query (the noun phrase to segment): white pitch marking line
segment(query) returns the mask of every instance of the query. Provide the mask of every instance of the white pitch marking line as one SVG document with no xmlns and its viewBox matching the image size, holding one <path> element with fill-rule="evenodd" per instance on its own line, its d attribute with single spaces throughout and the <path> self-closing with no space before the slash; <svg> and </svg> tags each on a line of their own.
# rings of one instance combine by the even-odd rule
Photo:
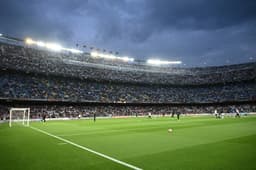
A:
<svg viewBox="0 0 256 170">
<path fill-rule="evenodd" d="M 31 128 L 37 131 L 45 134 L 52 137 L 62 141 L 79 148 L 84 150 L 95 154 L 110 160 L 117 163 L 125 166 L 135 170 L 142 170 L 142 169 L 132 165 L 116 159 L 104 154 L 98 152 L 88 148 L 75 143 L 60 137 L 54 135 L 40 129 L 30 126 L 30 128 Z"/>
</svg>

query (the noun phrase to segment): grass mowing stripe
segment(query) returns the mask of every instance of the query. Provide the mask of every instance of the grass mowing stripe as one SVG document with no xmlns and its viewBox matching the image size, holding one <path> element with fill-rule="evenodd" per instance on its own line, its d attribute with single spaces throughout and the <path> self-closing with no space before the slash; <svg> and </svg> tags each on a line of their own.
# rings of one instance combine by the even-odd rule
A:
<svg viewBox="0 0 256 170">
<path fill-rule="evenodd" d="M 125 166 L 135 170 L 142 170 L 142 169 L 130 164 L 124 162 L 116 159 L 104 154 L 98 152 L 88 148 L 75 143 L 60 137 L 54 135 L 40 129 L 30 126 L 30 128 L 37 131 L 45 134 L 52 137 L 67 143 L 69 143 L 69 144 L 79 148 L 95 154 L 110 160 L 117 163 Z"/>
</svg>

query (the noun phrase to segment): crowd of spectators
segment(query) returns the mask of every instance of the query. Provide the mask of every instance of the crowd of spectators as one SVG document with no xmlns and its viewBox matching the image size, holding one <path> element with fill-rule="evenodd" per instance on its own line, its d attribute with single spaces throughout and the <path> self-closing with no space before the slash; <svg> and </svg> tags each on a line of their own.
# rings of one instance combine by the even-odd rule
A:
<svg viewBox="0 0 256 170">
<path fill-rule="evenodd" d="M 200 86 L 177 86 L 141 85 L 121 83 L 106 83 L 93 82 L 84 80 L 68 78 L 29 74 L 25 73 L 18 73 L 3 71 L 0 74 L 0 98 L 19 99 L 41 99 L 48 100 L 89 102 L 116 103 L 208 103 L 234 101 L 247 101 L 256 100 L 256 82 L 241 82 L 233 84 Z"/>
<path fill-rule="evenodd" d="M 249 113 L 256 112 L 256 105 L 250 104 L 242 105 L 212 106 L 70 106 L 48 105 L 32 105 L 27 106 L 21 105 L 16 105 L 12 107 L 22 108 L 26 107 L 30 107 L 30 117 L 34 119 L 41 118 L 43 114 L 47 115 L 47 118 L 72 118 L 77 119 L 79 114 L 82 117 L 92 117 L 95 113 L 97 117 L 108 117 L 131 116 L 145 116 L 149 114 L 160 116 L 171 116 L 178 113 L 186 115 L 189 114 L 199 114 L 204 113 L 209 114 L 213 114 L 216 109 L 218 113 L 235 113 L 235 109 L 237 109 L 242 113 L 246 114 Z M 0 105 L 0 120 L 4 120 L 9 119 L 9 111 L 10 107 L 4 105 Z"/>
<path fill-rule="evenodd" d="M 103 60 L 106 62 L 101 62 L 103 59 L 92 58 L 89 54 L 66 54 L 31 48 L 0 43 L 0 63 L 1 61 L 0 69 L 5 70 L 16 70 L 34 73 L 41 73 L 51 75 L 56 75 L 68 77 L 73 77 L 85 80 L 105 81 L 116 82 L 123 82 L 147 84 L 160 84 L 165 85 L 169 84 L 174 85 L 192 85 L 213 84 L 235 82 L 250 80 L 256 80 L 256 63 L 252 63 L 230 66 L 217 67 L 199 68 L 175 68 L 157 67 L 126 63 L 114 65 L 120 62 L 108 60 Z"/>
</svg>

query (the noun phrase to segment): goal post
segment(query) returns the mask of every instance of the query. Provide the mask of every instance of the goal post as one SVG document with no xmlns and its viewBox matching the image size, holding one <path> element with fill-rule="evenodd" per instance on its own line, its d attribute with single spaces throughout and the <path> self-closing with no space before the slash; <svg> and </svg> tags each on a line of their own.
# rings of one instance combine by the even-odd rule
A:
<svg viewBox="0 0 256 170">
<path fill-rule="evenodd" d="M 13 122 L 22 122 L 23 125 L 29 126 L 30 116 L 30 108 L 11 108 L 9 111 L 9 127 L 12 127 Z"/>
</svg>

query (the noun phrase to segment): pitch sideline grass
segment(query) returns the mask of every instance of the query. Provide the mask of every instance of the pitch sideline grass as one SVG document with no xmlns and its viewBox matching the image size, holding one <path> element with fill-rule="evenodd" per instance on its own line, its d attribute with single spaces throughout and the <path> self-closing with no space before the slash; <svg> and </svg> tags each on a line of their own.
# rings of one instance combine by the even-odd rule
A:
<svg viewBox="0 0 256 170">
<path fill-rule="evenodd" d="M 45 123 L 37 122 L 30 123 L 32 126 L 76 143 L 82 146 L 87 147 L 99 152 L 144 169 L 255 169 L 256 148 L 255 144 L 256 140 L 256 117 L 245 117 L 240 119 L 228 118 L 221 120 L 217 120 L 211 117 L 188 117 L 178 121 L 169 117 L 148 119 L 144 118 L 118 119 L 113 119 L 99 120 L 95 123 L 90 120 L 60 121 L 53 121 Z M 59 145 L 60 141 L 39 133 L 31 129 L 19 126 L 8 128 L 7 124 L 0 124 L 0 144 L 1 148 L 0 157 L 0 166 L 4 169 L 127 169 L 127 167 L 122 166 L 93 154 L 74 147 L 70 145 Z M 172 134 L 168 133 L 169 128 L 173 129 Z"/>
<path fill-rule="evenodd" d="M 83 150 L 87 151 L 102 157 L 110 160 L 117 163 L 130 168 L 136 170 L 141 170 L 141 168 L 139 168 L 130 164 L 126 163 L 122 161 L 120 161 L 107 155 L 97 152 L 89 148 L 82 146 L 70 141 L 65 139 L 49 133 L 42 130 L 34 127 L 29 127 L 39 132 L 47 135 L 51 137 L 55 138 L 59 140 L 67 143 L 68 144 L 72 145 Z M 65 144 L 66 143 L 61 143 L 61 144 Z"/>
</svg>

